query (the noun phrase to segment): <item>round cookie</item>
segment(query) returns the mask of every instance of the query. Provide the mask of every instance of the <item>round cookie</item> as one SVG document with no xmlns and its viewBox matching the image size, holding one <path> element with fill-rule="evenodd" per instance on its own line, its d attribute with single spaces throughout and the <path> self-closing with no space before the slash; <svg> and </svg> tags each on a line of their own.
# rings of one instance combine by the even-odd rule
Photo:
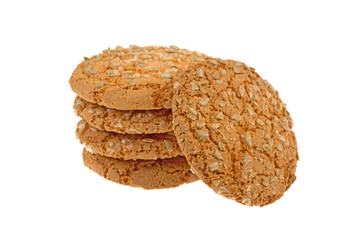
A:
<svg viewBox="0 0 360 240">
<path fill-rule="evenodd" d="M 117 47 L 114 49 L 109 49 L 105 50 L 101 53 L 90 58 L 84 58 L 84 61 L 77 66 L 72 75 L 69 82 L 73 91 L 82 98 L 90 102 L 111 108 L 122 110 L 149 110 L 166 108 L 170 109 L 174 82 L 188 66 L 205 60 L 206 56 L 200 53 L 181 49 L 175 46 L 165 47 L 151 46 L 145 47 L 131 46 L 128 48 Z"/>
<path fill-rule="evenodd" d="M 83 159 L 84 163 L 88 168 L 106 179 L 122 184 L 147 189 L 159 189 L 176 187 L 185 183 L 190 183 L 198 180 L 198 177 L 191 172 L 185 157 L 178 157 L 169 159 L 155 160 L 134 160 L 132 161 L 106 157 L 97 154 L 93 154 L 83 149 Z"/>
<path fill-rule="evenodd" d="M 246 205 L 264 206 L 278 200 L 295 180 L 295 173 L 298 157 L 296 137 L 291 130 L 293 123 L 284 103 L 280 100 L 278 92 L 265 80 L 264 80 L 251 68 L 242 63 L 229 60 L 212 59 L 189 68 L 183 75 L 180 82 L 176 84 L 172 106 L 174 121 L 174 132 L 180 146 L 195 174 L 217 193 Z"/>
<path fill-rule="evenodd" d="M 76 97 L 73 108 L 76 114 L 86 120 L 91 125 L 100 130 L 102 130 L 124 134 L 144 134 L 165 133 L 173 131 L 172 126 L 172 113 L 170 109 L 150 110 L 141 110 L 125 111 L 107 108 L 93 103 L 88 102 L 80 97 Z"/>
<path fill-rule="evenodd" d="M 85 120 L 81 120 L 77 125 L 76 134 L 81 143 L 84 143 L 85 147 L 89 152 L 115 158 L 121 158 L 125 160 L 134 160 L 138 159 L 151 160 L 171 158 L 181 155 L 183 155 L 172 132 L 160 134 L 121 134 L 99 130 L 89 125 Z"/>
</svg>

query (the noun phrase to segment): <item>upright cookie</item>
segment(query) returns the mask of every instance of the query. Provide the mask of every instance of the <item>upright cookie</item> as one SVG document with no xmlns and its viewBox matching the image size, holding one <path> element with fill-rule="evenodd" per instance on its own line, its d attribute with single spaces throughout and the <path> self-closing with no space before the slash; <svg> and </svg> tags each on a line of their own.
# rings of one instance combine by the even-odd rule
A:
<svg viewBox="0 0 360 240">
<path fill-rule="evenodd" d="M 77 115 L 83 118 L 91 125 L 97 128 L 97 129 L 124 134 L 144 134 L 165 133 L 173 131 L 172 126 L 172 113 L 170 109 L 148 110 L 141 110 L 125 111 L 107 108 L 99 105 L 88 102 L 80 97 L 76 97 L 73 108 Z"/>
<path fill-rule="evenodd" d="M 115 49 L 104 50 L 102 54 L 96 55 L 90 58 L 86 58 L 74 71 L 69 82 L 74 92 L 87 101 L 111 108 L 122 110 L 149 110 L 165 108 L 170 109 L 174 82 L 188 66 L 205 60 L 206 56 L 200 53 L 181 49 L 175 46 L 165 47 L 157 47 L 151 46 L 145 47 L 131 46 L 127 48 L 118 47 Z"/>
<path fill-rule="evenodd" d="M 217 193 L 246 205 L 254 205 L 263 206 L 278 200 L 295 180 L 295 172 L 298 158 L 296 137 L 291 130 L 293 124 L 285 105 L 280 99 L 278 93 L 267 81 L 262 79 L 254 70 L 242 63 L 229 60 L 212 59 L 189 68 L 183 75 L 175 90 L 172 107 L 174 119 L 174 131 L 180 146 L 195 174 Z"/>
<path fill-rule="evenodd" d="M 110 157 L 119 158 L 126 160 L 134 160 L 138 159 L 151 160 L 171 158 L 181 155 L 183 155 L 179 147 L 175 138 L 172 133 L 156 134 L 120 134 L 109 132 L 99 130 L 89 125 L 85 120 L 80 120 L 77 126 L 76 134 L 82 144 L 83 143 L 88 151 L 98 154 Z"/>
<path fill-rule="evenodd" d="M 190 183 L 198 180 L 197 176 L 190 172 L 190 168 L 185 158 L 186 157 L 178 157 L 169 159 L 155 160 L 134 160 L 132 161 L 112 158 L 90 153 L 83 149 L 83 159 L 84 163 L 88 168 L 107 179 L 118 183 L 135 187 L 140 187 L 146 189 L 159 189 L 176 187 L 185 183 Z"/>
</svg>

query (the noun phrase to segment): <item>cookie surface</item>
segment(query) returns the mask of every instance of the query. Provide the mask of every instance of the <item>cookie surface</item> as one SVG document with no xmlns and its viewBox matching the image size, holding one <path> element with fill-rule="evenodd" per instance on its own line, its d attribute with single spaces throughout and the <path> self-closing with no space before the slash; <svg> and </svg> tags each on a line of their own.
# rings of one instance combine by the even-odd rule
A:
<svg viewBox="0 0 360 240">
<path fill-rule="evenodd" d="M 181 155 L 183 155 L 178 145 L 175 137 L 172 133 L 154 134 L 121 134 L 103 131 L 97 129 L 89 125 L 85 120 L 80 120 L 77 126 L 76 134 L 82 144 L 83 143 L 88 151 L 105 156 L 116 158 L 121 158 L 125 160 L 134 160 L 138 159 L 151 160 L 171 158 Z"/>
<path fill-rule="evenodd" d="M 118 47 L 114 49 L 105 50 L 101 53 L 90 58 L 84 58 L 85 60 L 77 66 L 72 75 L 69 82 L 73 91 L 82 98 L 90 102 L 111 108 L 122 110 L 149 110 L 165 108 L 170 109 L 174 82 L 188 66 L 204 60 L 206 56 L 200 53 L 190 51 L 173 46 L 168 48 L 151 46 L 145 47 L 131 46 L 127 48 Z"/>
<path fill-rule="evenodd" d="M 226 197 L 246 205 L 264 206 L 278 200 L 295 180 L 295 173 L 298 157 L 296 137 L 291 130 L 293 124 L 285 105 L 280 99 L 278 93 L 267 81 L 262 79 L 254 70 L 242 63 L 229 60 L 212 59 L 191 67 L 186 71 L 175 89 L 173 101 L 174 131 L 180 146 L 194 172 L 210 187 L 216 192 Z"/>
<path fill-rule="evenodd" d="M 131 160 L 133 161 L 111 158 L 91 153 L 83 149 L 83 160 L 85 165 L 90 169 L 106 179 L 122 184 L 147 189 L 159 189 L 176 187 L 185 183 L 190 183 L 198 180 L 198 177 L 191 172 L 185 157 L 178 157 L 169 159 L 157 160 Z"/>
<path fill-rule="evenodd" d="M 107 108 L 99 105 L 88 102 L 80 97 L 76 97 L 73 108 L 76 113 L 90 124 L 100 130 L 102 130 L 124 134 L 142 134 L 165 133 L 173 131 L 172 126 L 172 113 L 170 109 L 150 110 L 141 110 L 125 111 Z"/>
</svg>

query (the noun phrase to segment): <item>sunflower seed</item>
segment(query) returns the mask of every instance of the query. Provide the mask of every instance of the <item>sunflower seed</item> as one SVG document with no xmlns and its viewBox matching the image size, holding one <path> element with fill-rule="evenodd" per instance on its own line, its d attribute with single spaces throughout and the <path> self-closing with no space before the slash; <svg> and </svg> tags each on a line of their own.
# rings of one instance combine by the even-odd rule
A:
<svg viewBox="0 0 360 240">
<path fill-rule="evenodd" d="M 170 48 L 166 49 L 165 48 L 165 52 L 170 53 L 175 53 L 176 51 L 174 49 Z"/>
<path fill-rule="evenodd" d="M 231 118 L 234 120 L 239 121 L 241 120 L 241 115 L 239 114 L 234 114 L 234 116 L 233 114 Z"/>
<path fill-rule="evenodd" d="M 239 67 L 235 66 L 233 69 L 233 72 L 236 73 L 241 73 L 241 69 Z"/>
<path fill-rule="evenodd" d="M 194 108 L 189 107 L 188 110 L 190 113 L 196 116 L 197 116 L 198 113 L 197 112 Z"/>
<path fill-rule="evenodd" d="M 79 125 L 78 128 L 81 132 L 82 131 L 85 129 L 86 124 L 83 123 Z"/>
<path fill-rule="evenodd" d="M 98 54 L 99 55 L 95 55 L 94 61 L 99 61 L 103 59 L 103 57 L 102 56 Z"/>
<path fill-rule="evenodd" d="M 133 78 L 137 79 L 140 78 L 141 75 L 138 73 L 137 73 L 133 75 Z"/>
<path fill-rule="evenodd" d="M 168 61 L 170 62 L 167 62 L 167 65 L 171 67 L 174 67 L 175 65 L 172 61 Z"/>
<path fill-rule="evenodd" d="M 92 108 L 90 108 L 90 110 L 89 108 L 87 112 L 90 114 L 95 114 L 96 110 Z"/>
<path fill-rule="evenodd" d="M 210 99 L 208 98 L 202 98 L 199 102 L 200 105 L 204 106 L 208 103 Z"/>
<path fill-rule="evenodd" d="M 197 122 L 196 125 L 198 128 L 201 128 L 205 126 L 205 122 Z"/>
<path fill-rule="evenodd" d="M 209 81 L 205 80 L 204 81 L 200 81 L 196 83 L 200 86 L 203 86 L 209 83 Z"/>
<path fill-rule="evenodd" d="M 163 73 L 161 76 L 162 79 L 166 78 L 169 79 L 170 79 L 174 76 L 170 73 Z"/>
<path fill-rule="evenodd" d="M 247 164 L 251 162 L 252 160 L 250 156 L 248 155 L 246 155 L 243 160 L 244 163 Z"/>
<path fill-rule="evenodd" d="M 121 65 L 121 61 L 120 58 L 117 57 L 117 58 L 112 59 L 111 62 L 114 67 L 117 67 Z"/>
<path fill-rule="evenodd" d="M 218 102 L 218 106 L 222 108 L 225 107 L 225 103 L 223 101 L 219 101 L 221 102 Z"/>
<path fill-rule="evenodd" d="M 227 100 L 227 94 L 224 90 L 221 94 L 222 99 L 225 101 Z"/>
<path fill-rule="evenodd" d="M 170 45 L 169 47 L 176 50 L 179 50 L 180 48 L 174 45 Z"/>
<path fill-rule="evenodd" d="M 110 154 L 112 154 L 116 151 L 115 150 L 111 148 L 107 148 L 107 152 Z"/>
<path fill-rule="evenodd" d="M 269 84 L 269 89 L 273 92 L 275 92 L 275 90 L 271 84 Z"/>
<path fill-rule="evenodd" d="M 218 64 L 217 61 L 213 60 L 214 59 L 210 59 L 207 61 L 211 64 L 216 65 Z"/>
<path fill-rule="evenodd" d="M 272 168 L 272 166 L 270 162 L 266 162 L 265 166 L 266 166 L 267 169 L 271 170 Z"/>
<path fill-rule="evenodd" d="M 87 151 L 90 153 L 93 153 L 93 151 L 91 147 L 86 145 L 84 146 L 86 150 Z"/>
<path fill-rule="evenodd" d="M 122 122 L 117 122 L 113 125 L 118 128 L 122 128 L 124 126 L 120 123 Z"/>
<path fill-rule="evenodd" d="M 218 159 L 219 160 L 223 160 L 223 156 L 221 154 L 217 149 L 214 154 L 214 157 Z"/>
<path fill-rule="evenodd" d="M 206 131 L 199 130 L 197 133 L 197 136 L 202 139 L 209 139 L 209 133 Z"/>
<path fill-rule="evenodd" d="M 245 141 L 248 146 L 251 147 L 252 143 L 251 136 L 249 135 L 245 135 Z"/>
<path fill-rule="evenodd" d="M 200 92 L 204 94 L 206 94 L 206 90 L 200 86 L 199 85 Z"/>
<path fill-rule="evenodd" d="M 214 72 L 212 75 L 212 79 L 213 78 L 216 80 L 220 79 L 219 78 L 218 74 Z"/>
<path fill-rule="evenodd" d="M 239 86 L 238 90 L 241 97 L 244 97 L 245 92 L 245 88 L 243 86 Z"/>
<path fill-rule="evenodd" d="M 271 176 L 269 181 L 270 183 L 271 184 L 277 181 L 277 178 L 273 176 Z"/>
<path fill-rule="evenodd" d="M 189 126 L 185 124 L 183 124 L 182 127 L 183 130 L 185 131 L 189 130 Z"/>
<path fill-rule="evenodd" d="M 218 112 L 216 115 L 216 119 L 221 120 L 225 119 L 224 118 L 224 116 L 222 112 Z"/>
<path fill-rule="evenodd" d="M 204 73 L 203 69 L 199 69 L 197 72 L 197 76 L 201 78 L 204 77 Z"/>
<path fill-rule="evenodd" d="M 131 129 L 128 129 L 128 133 L 131 134 L 139 134 L 141 133 L 137 130 L 133 128 L 129 128 Z"/>
<path fill-rule="evenodd" d="M 265 151 L 270 152 L 271 150 L 268 144 L 263 144 L 262 147 Z"/>
<path fill-rule="evenodd" d="M 256 122 L 258 124 L 262 126 L 264 125 L 264 123 L 261 119 L 257 119 Z"/>
<path fill-rule="evenodd" d="M 94 75 L 99 71 L 96 69 L 91 69 L 90 72 L 90 74 Z"/>
<path fill-rule="evenodd" d="M 89 72 L 92 68 L 93 66 L 92 65 L 88 65 L 84 70 L 85 72 Z"/>
<path fill-rule="evenodd" d="M 106 81 L 103 81 L 99 83 L 96 85 L 96 88 L 102 88 L 106 83 Z"/>
<path fill-rule="evenodd" d="M 208 163 L 208 167 L 210 171 L 214 171 L 218 169 L 219 167 L 219 163 L 217 161 L 213 161 L 213 162 Z"/>
<path fill-rule="evenodd" d="M 170 142 L 169 142 L 166 140 L 164 140 L 164 144 L 166 149 L 167 149 L 168 152 L 172 152 L 173 151 L 173 147 Z"/>
<path fill-rule="evenodd" d="M 193 83 L 191 83 L 191 89 L 194 90 L 194 91 L 199 89 L 199 86 Z"/>
<path fill-rule="evenodd" d="M 90 130 L 93 132 L 97 132 L 98 130 L 96 128 L 92 127 L 90 127 Z"/>
<path fill-rule="evenodd" d="M 269 186 L 269 182 L 267 178 L 264 178 L 262 182 L 263 185 L 265 186 Z"/>
<path fill-rule="evenodd" d="M 174 84 L 173 88 L 175 89 L 176 88 L 181 85 L 180 84 L 180 83 L 176 81 Z"/>
<path fill-rule="evenodd" d="M 284 138 L 283 136 L 279 134 L 275 135 L 277 136 L 277 138 L 283 142 L 286 142 L 285 136 Z"/>
<path fill-rule="evenodd" d="M 120 74 L 121 73 L 117 70 L 109 70 L 106 72 L 108 74 L 106 75 L 110 77 L 115 76 L 119 76 Z"/>
</svg>

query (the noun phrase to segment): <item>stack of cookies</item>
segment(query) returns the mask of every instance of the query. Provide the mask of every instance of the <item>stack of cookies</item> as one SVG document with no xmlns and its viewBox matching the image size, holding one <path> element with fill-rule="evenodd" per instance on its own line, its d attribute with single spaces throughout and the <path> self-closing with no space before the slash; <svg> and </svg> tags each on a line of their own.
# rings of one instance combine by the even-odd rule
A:
<svg viewBox="0 0 360 240">
<path fill-rule="evenodd" d="M 188 66 L 205 60 L 206 56 L 197 52 L 193 52 L 173 46 L 167 47 L 145 47 L 131 46 L 127 48 L 118 47 L 105 50 L 100 54 L 87 58 L 75 69 L 69 81 L 73 91 L 77 94 L 73 108 L 76 114 L 83 119 L 77 125 L 76 134 L 80 142 L 84 144 L 83 156 L 84 164 L 89 168 L 107 179 L 123 184 L 150 189 L 169 188 L 192 182 L 198 179 L 191 171 L 173 133 L 171 104 L 174 83 Z"/>
<path fill-rule="evenodd" d="M 293 122 L 285 105 L 281 100 L 277 91 L 252 68 L 241 62 L 208 57 L 202 54 L 175 47 L 145 47 L 131 46 L 126 49 L 119 47 L 113 50 L 107 49 L 101 54 L 85 59 L 74 71 L 70 80 L 71 87 L 78 96 L 75 101 L 74 110 L 82 119 L 78 124 L 76 132 L 77 136 L 84 145 L 83 158 L 85 165 L 97 173 L 108 179 L 119 183 L 147 189 L 153 189 L 174 187 L 200 179 L 217 193 L 248 206 L 264 206 L 274 202 L 282 197 L 296 179 L 295 174 L 298 159 L 297 142 L 292 128 Z"/>
</svg>

